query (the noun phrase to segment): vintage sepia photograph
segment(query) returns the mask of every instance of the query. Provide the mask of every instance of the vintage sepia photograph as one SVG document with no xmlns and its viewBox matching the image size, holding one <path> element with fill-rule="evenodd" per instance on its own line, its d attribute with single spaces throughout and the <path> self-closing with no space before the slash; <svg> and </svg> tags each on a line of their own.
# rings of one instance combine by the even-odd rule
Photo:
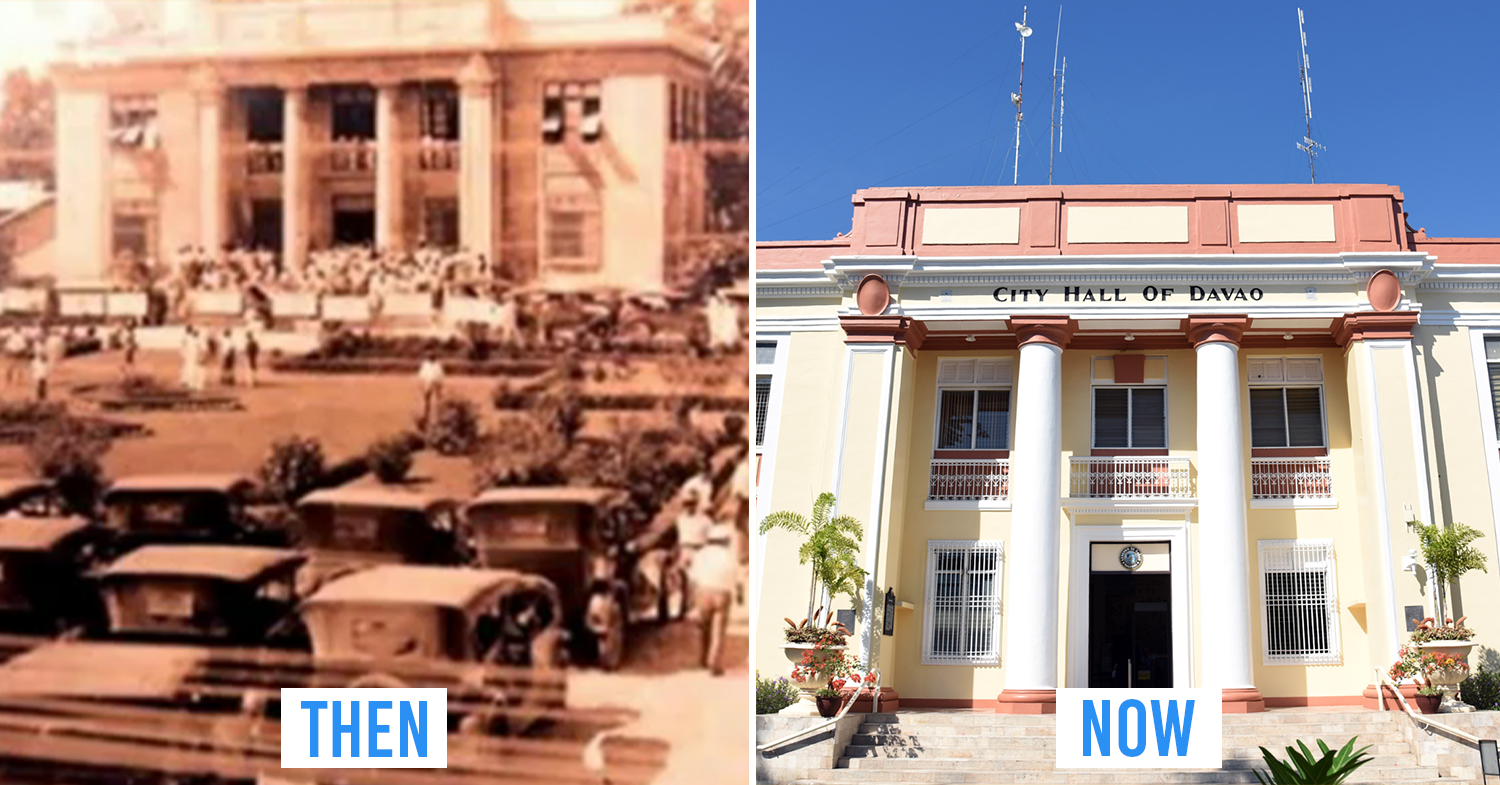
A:
<svg viewBox="0 0 1500 785">
<path fill-rule="evenodd" d="M 749 78 L 750 0 L 7 0 L 0 3 L 0 662 L 0 782 L 176 784 L 739 783 L 749 772 Z M 282 769 L 283 688 L 446 688 L 446 768 Z"/>
</svg>

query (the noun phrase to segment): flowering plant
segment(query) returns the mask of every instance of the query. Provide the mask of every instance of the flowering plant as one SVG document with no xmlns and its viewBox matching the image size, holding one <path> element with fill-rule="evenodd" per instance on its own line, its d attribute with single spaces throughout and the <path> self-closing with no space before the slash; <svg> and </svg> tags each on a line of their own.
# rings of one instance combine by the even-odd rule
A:
<svg viewBox="0 0 1500 785">
<path fill-rule="evenodd" d="M 1417 625 L 1417 629 L 1412 633 L 1411 640 L 1415 643 L 1422 643 L 1436 641 L 1470 641 L 1474 636 L 1474 631 L 1464 625 L 1467 616 L 1459 618 L 1456 623 L 1452 618 L 1447 619 L 1445 625 L 1438 625 L 1432 617 L 1428 617 L 1420 621 Z"/>
<path fill-rule="evenodd" d="M 855 670 L 857 662 L 840 648 L 835 648 L 830 644 L 820 642 L 812 649 L 803 652 L 801 660 L 792 670 L 791 675 L 794 681 L 803 682 L 813 679 L 841 680 L 852 675 L 858 676 Z"/>
<path fill-rule="evenodd" d="M 837 697 L 842 694 L 842 690 L 850 681 L 857 685 L 862 681 L 862 677 L 857 673 L 850 673 L 847 678 L 833 678 L 824 686 L 818 689 L 815 693 L 818 697 Z"/>
<path fill-rule="evenodd" d="M 1411 680 L 1424 687 L 1432 686 L 1428 677 L 1437 671 L 1458 670 L 1467 674 L 1470 666 L 1462 659 L 1448 653 L 1426 651 L 1414 645 L 1401 646 L 1398 661 L 1390 668 L 1389 675 L 1395 681 Z"/>
</svg>

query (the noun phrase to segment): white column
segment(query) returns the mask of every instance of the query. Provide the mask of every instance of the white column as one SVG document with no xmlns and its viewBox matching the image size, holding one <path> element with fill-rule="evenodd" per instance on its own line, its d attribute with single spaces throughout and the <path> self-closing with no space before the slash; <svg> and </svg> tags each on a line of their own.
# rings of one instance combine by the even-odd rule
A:
<svg viewBox="0 0 1500 785">
<path fill-rule="evenodd" d="M 1012 453 L 1012 532 L 1004 553 L 1006 585 L 1003 595 L 1003 620 L 1005 686 L 998 698 L 1000 711 L 1008 713 L 1050 713 L 1055 710 L 1055 691 L 1058 687 L 1057 666 L 1061 515 L 1061 357 L 1069 332 L 1066 317 L 1036 317 L 1014 323 L 1021 346 L 1017 380 L 1015 443 Z"/>
<path fill-rule="evenodd" d="M 404 246 L 401 232 L 402 210 L 401 187 L 401 142 L 397 105 L 400 87 L 398 83 L 377 84 L 376 107 L 376 194 L 375 199 L 376 247 L 398 249 Z"/>
<path fill-rule="evenodd" d="M 306 88 L 301 85 L 284 89 L 282 198 L 282 264 L 287 269 L 302 269 L 306 260 L 307 215 L 307 180 L 306 121 L 307 101 Z"/>
<path fill-rule="evenodd" d="M 199 225 L 198 244 L 211 254 L 216 252 L 225 244 L 226 196 L 224 190 L 223 128 L 222 123 L 225 96 L 223 87 L 212 73 L 203 70 L 197 76 L 199 155 Z"/>
<path fill-rule="evenodd" d="M 1197 372 L 1197 446 L 1199 513 L 1199 580 L 1202 612 L 1200 625 L 1203 654 L 1203 687 L 1222 689 L 1225 712 L 1264 710 L 1264 701 L 1254 684 L 1251 656 L 1246 462 L 1237 341 L 1249 319 L 1241 316 L 1192 319 L 1189 336 L 1196 346 Z"/>
<path fill-rule="evenodd" d="M 483 254 L 492 261 L 497 261 L 494 251 L 494 241 L 496 228 L 494 134 L 495 77 L 485 57 L 475 54 L 458 77 L 460 92 L 460 143 L 459 198 L 460 240 L 462 246 L 472 252 Z"/>
</svg>

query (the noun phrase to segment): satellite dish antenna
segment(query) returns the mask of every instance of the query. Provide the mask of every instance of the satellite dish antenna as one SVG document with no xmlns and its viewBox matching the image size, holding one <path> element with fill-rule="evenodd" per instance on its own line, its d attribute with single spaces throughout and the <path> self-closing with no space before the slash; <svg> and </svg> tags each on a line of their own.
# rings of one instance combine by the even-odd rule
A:
<svg viewBox="0 0 1500 785">
<path fill-rule="evenodd" d="M 1032 29 L 1027 26 L 1022 22 L 1017 22 L 1015 26 L 1017 30 L 1023 38 L 1028 37 L 1033 33 Z"/>
</svg>

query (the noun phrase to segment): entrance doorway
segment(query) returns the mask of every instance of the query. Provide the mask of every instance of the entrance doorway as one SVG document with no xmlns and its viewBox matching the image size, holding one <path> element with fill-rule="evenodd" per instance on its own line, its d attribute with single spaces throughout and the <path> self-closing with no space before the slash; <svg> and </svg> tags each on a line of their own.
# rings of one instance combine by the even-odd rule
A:
<svg viewBox="0 0 1500 785">
<path fill-rule="evenodd" d="M 1165 542 L 1095 543 L 1091 547 L 1088 604 L 1088 686 L 1098 688 L 1171 688 L 1174 683 L 1174 656 L 1171 559 L 1170 544 Z"/>
</svg>

